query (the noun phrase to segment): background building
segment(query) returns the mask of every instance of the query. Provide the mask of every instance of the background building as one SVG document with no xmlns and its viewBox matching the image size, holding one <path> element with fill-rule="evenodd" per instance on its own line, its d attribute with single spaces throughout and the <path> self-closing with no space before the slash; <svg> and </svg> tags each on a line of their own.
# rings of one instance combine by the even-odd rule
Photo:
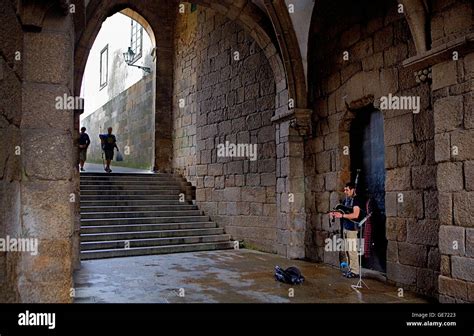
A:
<svg viewBox="0 0 474 336">
<path fill-rule="evenodd" d="M 155 71 L 154 44 L 146 31 L 137 21 L 124 14 L 118 13 L 105 20 L 92 46 L 85 69 L 82 84 L 81 95 L 84 99 L 84 112 L 81 116 L 81 126 L 86 127 L 92 141 L 88 154 L 88 162 L 102 163 L 102 154 L 98 134 L 106 133 L 108 127 L 112 127 L 117 137 L 119 147 L 125 155 L 125 160 L 119 164 L 126 167 L 152 168 L 154 121 L 153 107 L 154 99 L 153 89 L 154 83 L 153 71 Z M 135 54 L 132 64 L 150 68 L 151 74 L 137 67 L 129 66 L 125 61 L 123 53 L 127 51 L 130 46 Z"/>
</svg>

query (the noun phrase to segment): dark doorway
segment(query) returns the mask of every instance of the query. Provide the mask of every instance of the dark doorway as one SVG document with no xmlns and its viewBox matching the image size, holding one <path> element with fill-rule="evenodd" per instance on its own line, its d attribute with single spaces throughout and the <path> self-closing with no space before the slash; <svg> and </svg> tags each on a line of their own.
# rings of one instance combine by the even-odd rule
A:
<svg viewBox="0 0 474 336">
<path fill-rule="evenodd" d="M 375 270 L 382 272 L 386 272 L 386 255 L 387 241 L 385 235 L 385 224 L 386 220 L 385 211 L 385 167 L 383 114 L 372 106 L 356 111 L 356 118 L 353 120 L 350 131 L 351 151 L 351 167 L 352 179 L 355 180 L 358 168 L 360 171 L 359 181 L 357 190 L 359 194 L 366 203 L 370 199 L 370 210 L 372 214 L 370 222 L 372 228 L 371 235 L 370 253 L 369 257 L 364 257 L 362 263 L 363 267 Z"/>
</svg>

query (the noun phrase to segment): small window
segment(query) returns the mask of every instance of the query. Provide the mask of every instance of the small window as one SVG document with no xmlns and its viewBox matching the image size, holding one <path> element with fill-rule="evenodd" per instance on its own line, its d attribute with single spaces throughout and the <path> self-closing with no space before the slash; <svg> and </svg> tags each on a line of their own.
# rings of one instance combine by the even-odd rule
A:
<svg viewBox="0 0 474 336">
<path fill-rule="evenodd" d="M 108 45 L 101 51 L 100 56 L 100 89 L 104 88 L 107 84 L 108 78 Z"/>
<path fill-rule="evenodd" d="M 197 4 L 193 3 L 192 5 L 191 3 L 191 13 L 197 10 Z"/>
<path fill-rule="evenodd" d="M 131 63 L 135 63 L 136 61 L 142 57 L 143 32 L 143 27 L 134 20 L 132 18 L 131 23 L 131 41 L 130 45 L 133 52 L 135 56 Z"/>
</svg>

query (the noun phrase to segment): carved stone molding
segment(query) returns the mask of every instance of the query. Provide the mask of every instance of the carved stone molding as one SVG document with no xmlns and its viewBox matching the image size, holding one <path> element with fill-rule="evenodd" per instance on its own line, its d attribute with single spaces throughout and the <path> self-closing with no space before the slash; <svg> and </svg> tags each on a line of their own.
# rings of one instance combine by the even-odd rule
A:
<svg viewBox="0 0 474 336">
<path fill-rule="evenodd" d="M 373 95 L 368 95 L 359 99 L 352 101 L 348 104 L 346 102 L 347 109 L 350 111 L 356 111 L 374 104 L 375 100 Z"/>
<path fill-rule="evenodd" d="M 417 55 L 408 59 L 403 62 L 404 67 L 415 72 L 421 70 L 431 67 L 436 64 L 444 62 L 454 58 L 454 54 L 452 53 L 457 52 L 459 59 L 464 54 L 471 53 L 474 49 L 474 33 L 471 33 L 465 36 L 449 42 L 432 49 L 422 54 Z"/>
<path fill-rule="evenodd" d="M 291 110 L 284 114 L 274 116 L 271 120 L 274 123 L 283 124 L 281 123 L 289 122 L 289 127 L 297 131 L 302 136 L 307 136 L 312 134 L 312 121 L 311 123 L 312 109 L 304 109 L 296 108 Z"/>
<path fill-rule="evenodd" d="M 28 31 L 41 31 L 45 17 L 47 12 L 54 7 L 58 8 L 58 12 L 65 16 L 68 13 L 70 2 L 69 0 L 56 0 L 44 1 L 24 0 L 20 0 L 19 2 L 17 14 L 21 22 L 24 29 Z"/>
<path fill-rule="evenodd" d="M 418 83 L 432 82 L 432 71 L 430 66 L 429 68 L 427 68 L 414 72 L 415 80 Z"/>
</svg>

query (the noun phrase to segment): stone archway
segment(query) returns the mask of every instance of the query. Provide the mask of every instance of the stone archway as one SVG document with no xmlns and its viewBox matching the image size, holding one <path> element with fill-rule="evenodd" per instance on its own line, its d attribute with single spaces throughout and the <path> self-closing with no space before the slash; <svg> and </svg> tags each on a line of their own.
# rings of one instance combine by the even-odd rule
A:
<svg viewBox="0 0 474 336">
<path fill-rule="evenodd" d="M 153 47 L 156 48 L 156 42 L 155 33 L 153 29 L 147 20 L 142 16 L 138 13 L 134 11 L 129 8 L 126 8 L 119 12 L 129 17 L 140 24 L 145 30 L 150 38 L 152 42 Z"/>
<path fill-rule="evenodd" d="M 350 146 L 348 129 L 351 111 L 373 103 L 377 109 L 381 97 L 420 97 L 420 110 L 380 108 L 384 116 L 385 182 L 387 257 L 387 279 L 424 293 L 433 293 L 436 289 L 435 281 L 439 267 L 438 233 L 439 221 L 436 209 L 437 205 L 436 164 L 434 158 L 434 134 L 430 83 L 415 80 L 413 73 L 404 68 L 403 63 L 418 52 L 405 13 L 398 12 L 396 0 L 361 6 L 370 13 L 364 12 L 350 1 L 341 0 L 342 11 L 336 8 L 332 11 L 330 1 L 321 1 L 319 8 L 328 9 L 318 20 L 337 21 L 342 23 L 337 27 L 328 26 L 322 21 L 313 21 L 313 55 L 318 68 L 313 66 L 310 82 L 316 114 L 313 120 L 316 131 L 315 137 L 308 142 L 307 153 L 314 158 L 314 166 L 307 165 L 307 175 L 315 178 L 314 194 L 307 195 L 318 204 L 311 209 L 314 214 L 314 220 L 311 225 L 317 247 L 312 249 L 315 256 L 330 264 L 337 265 L 338 261 L 334 254 L 328 253 L 317 246 L 334 230 L 327 225 L 327 212 L 337 203 L 343 183 L 350 179 L 350 159 L 348 154 Z"/>
<path fill-rule="evenodd" d="M 296 36 L 291 19 L 290 20 L 288 9 L 283 0 L 279 0 L 265 1 L 265 8 L 267 9 L 269 21 L 260 8 L 251 1 L 246 0 L 236 1 L 222 1 L 224 4 L 213 1 L 205 0 L 192 0 L 188 2 L 194 3 L 211 8 L 230 19 L 239 22 L 265 52 L 273 70 L 278 88 L 285 84 L 281 81 L 286 79 L 286 88 L 288 89 L 288 97 L 295 99 L 295 107 L 304 109 L 307 105 L 307 96 L 306 83 L 301 56 Z M 277 45 L 279 50 L 275 49 Z M 272 59 L 276 55 L 276 59 Z"/>
<path fill-rule="evenodd" d="M 84 72 L 82 83 L 81 94 L 84 101 L 84 113 L 80 117 L 81 127 L 85 127 L 92 140 L 88 150 L 87 161 L 91 164 L 102 163 L 102 151 L 97 136 L 106 132 L 107 127 L 111 126 L 119 138 L 121 147 L 127 158 L 121 163 L 124 167 L 139 168 L 150 170 L 155 164 L 155 119 L 156 43 L 155 34 L 151 26 L 139 13 L 127 8 L 111 16 L 104 21 L 98 34 L 93 42 Z M 138 27 L 143 27 L 138 29 L 138 55 L 132 67 L 126 64 L 123 54 L 133 45 L 131 27 Z M 107 69 L 105 83 L 97 75 L 98 68 L 102 74 L 102 51 L 107 47 Z M 135 67 L 140 65 L 148 67 L 146 72 Z"/>
<path fill-rule="evenodd" d="M 250 1 L 243 0 L 239 1 L 223 1 L 223 3 L 218 3 L 214 1 L 204 0 L 190 0 L 189 2 L 211 8 L 220 14 L 239 23 L 250 35 L 257 43 L 263 51 L 269 62 L 274 74 L 277 87 L 288 88 L 287 74 L 280 55 L 273 42 L 275 34 L 269 25 L 265 17 L 261 12 L 260 8 Z"/>
<path fill-rule="evenodd" d="M 288 8 L 284 0 L 273 0 L 264 2 L 277 35 L 278 41 L 288 80 L 288 85 L 289 97 L 294 98 L 296 107 L 303 108 L 307 108 L 307 90 L 306 81 L 302 59 L 297 39 L 290 16 Z"/>
<path fill-rule="evenodd" d="M 426 52 L 430 48 L 431 40 L 431 34 L 427 28 L 428 12 L 428 5 L 426 1 L 420 0 L 400 0 L 401 4 L 405 7 L 404 10 L 406 12 L 406 16 L 413 38 L 416 48 L 418 54 L 422 54 Z"/>
<path fill-rule="evenodd" d="M 286 149 L 277 151 L 277 179 L 279 187 L 276 192 L 277 208 L 277 252 L 289 258 L 305 258 L 304 243 L 306 236 L 305 188 L 303 166 L 303 135 L 310 132 L 309 122 L 311 111 L 306 109 L 306 89 L 301 58 L 289 17 L 285 13 L 286 8 L 280 1 L 275 8 L 273 4 L 268 4 L 269 12 L 273 27 L 269 27 L 264 16 L 260 14 L 260 9 L 250 1 L 227 1 L 223 4 L 207 1 L 190 1 L 199 4 L 206 5 L 240 24 L 260 46 L 269 62 L 274 74 L 276 87 L 274 122 L 276 129 L 275 140 L 277 147 Z M 275 46 L 275 34 L 279 45 L 279 51 Z M 285 34 L 279 36 L 284 30 Z"/>
<path fill-rule="evenodd" d="M 172 131 L 171 117 L 172 69 L 173 36 L 171 27 L 177 14 L 177 3 L 166 3 L 162 2 L 121 0 L 117 1 L 107 1 L 91 0 L 87 6 L 85 27 L 77 41 L 76 46 L 74 80 L 76 96 L 79 94 L 81 80 L 90 47 L 100 28 L 100 24 L 108 16 L 125 8 L 129 8 L 138 13 L 151 25 L 152 30 L 161 32 L 156 39 L 157 50 L 156 54 L 158 60 L 156 78 L 156 106 L 155 127 L 156 131 L 155 144 L 155 168 L 166 169 L 171 169 L 172 147 L 171 135 Z M 265 20 L 258 7 L 249 1 L 233 2 L 229 1 L 224 4 L 218 4 L 214 2 L 197 0 L 191 2 L 211 8 L 230 19 L 239 22 L 255 40 L 264 52 L 273 70 L 277 89 L 276 102 L 278 102 L 276 113 L 284 115 L 288 113 L 288 104 L 277 97 L 288 95 L 288 78 L 280 56 L 272 41 L 269 28 L 265 26 Z"/>
<path fill-rule="evenodd" d="M 285 189 L 281 190 L 279 200 L 287 199 L 289 194 L 294 194 L 298 200 L 295 206 L 284 201 L 278 204 L 278 209 L 281 214 L 279 226 L 284 231 L 299 232 L 293 236 L 285 235 L 287 240 L 281 245 L 298 246 L 293 252 L 287 252 L 287 248 L 281 249 L 281 253 L 293 257 L 303 257 L 304 224 L 304 194 L 303 171 L 299 168 L 303 166 L 302 148 L 303 142 L 299 132 L 294 130 L 295 126 L 307 128 L 310 112 L 299 108 L 306 106 L 304 77 L 297 73 L 298 83 L 295 79 L 292 62 L 301 63 L 301 59 L 293 56 L 295 44 L 279 38 L 280 51 L 276 48 L 277 35 L 274 31 L 270 22 L 261 12 L 260 8 L 250 1 L 227 1 L 218 3 L 214 1 L 196 0 L 190 2 L 210 8 L 241 25 L 256 42 L 263 51 L 272 69 L 276 84 L 275 107 L 273 122 L 277 124 L 276 143 L 282 147 L 288 147 L 289 150 L 279 152 L 281 156 L 277 158 L 277 166 L 287 167 L 280 171 L 280 179 L 287 180 Z M 100 24 L 108 15 L 128 7 L 142 15 L 151 25 L 154 31 L 161 31 L 156 42 L 158 59 L 156 85 L 156 108 L 155 166 L 159 168 L 170 168 L 172 159 L 172 120 L 171 116 L 172 104 L 171 94 L 172 90 L 172 55 L 174 48 L 172 41 L 172 31 L 171 27 L 178 12 L 178 2 L 132 1 L 103 1 L 91 0 L 87 8 L 85 28 L 78 39 L 75 60 L 75 81 L 77 89 L 91 42 L 100 28 Z M 287 33 L 292 25 L 287 19 L 283 28 Z M 282 47 L 291 45 L 292 53 L 282 52 Z M 294 35 L 285 34 L 285 39 Z M 289 103 L 292 98 L 295 102 Z M 282 57 L 286 59 L 284 64 Z M 160 63 L 160 59 L 166 61 Z"/>
<path fill-rule="evenodd" d="M 155 53 L 157 61 L 155 74 L 155 140 L 154 167 L 158 169 L 167 170 L 171 168 L 172 146 L 171 136 L 172 132 L 171 109 L 173 77 L 172 70 L 172 55 L 173 51 L 172 40 L 172 32 L 173 14 L 169 6 L 163 5 L 159 7 L 155 2 L 149 1 L 91 1 L 87 8 L 86 21 L 84 29 L 77 40 L 76 45 L 74 80 L 75 86 L 75 93 L 78 94 L 89 51 L 100 29 L 101 23 L 108 17 L 127 8 L 136 13 L 137 19 L 145 24 L 145 29 L 150 32 L 155 44 Z M 153 33 L 160 32 L 160 34 Z"/>
</svg>

